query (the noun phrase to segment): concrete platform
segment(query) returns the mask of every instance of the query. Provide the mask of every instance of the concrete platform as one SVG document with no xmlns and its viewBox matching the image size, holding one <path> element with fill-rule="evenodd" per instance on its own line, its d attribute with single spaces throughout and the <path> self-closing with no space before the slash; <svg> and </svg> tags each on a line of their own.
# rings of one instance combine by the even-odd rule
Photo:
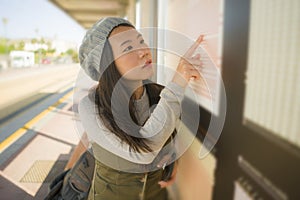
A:
<svg viewBox="0 0 300 200">
<path fill-rule="evenodd" d="M 22 135 L 30 135 L 30 139 L 24 144 L 22 148 L 18 151 L 4 163 L 0 167 L 0 188 L 1 200 L 42 199 L 46 195 L 50 180 L 59 173 L 62 172 L 74 148 L 79 143 L 79 136 L 76 130 L 75 122 L 76 118 L 71 110 L 72 103 L 72 92 L 66 95 L 61 103 L 64 106 L 60 108 L 59 104 L 55 107 L 48 108 L 44 115 L 39 117 L 34 122 L 25 127 L 26 131 Z"/>
</svg>

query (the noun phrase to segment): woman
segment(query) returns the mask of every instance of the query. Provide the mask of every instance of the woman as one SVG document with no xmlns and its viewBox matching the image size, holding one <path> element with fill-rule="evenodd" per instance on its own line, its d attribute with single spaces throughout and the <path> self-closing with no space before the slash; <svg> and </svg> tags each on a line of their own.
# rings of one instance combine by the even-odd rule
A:
<svg viewBox="0 0 300 200">
<path fill-rule="evenodd" d="M 170 177 L 165 177 L 166 167 L 175 161 L 176 153 L 174 142 L 176 135 L 176 126 L 180 117 L 181 101 L 184 95 L 184 89 L 191 79 L 199 79 L 200 75 L 197 68 L 201 66 L 200 55 L 192 56 L 195 50 L 202 41 L 204 36 L 200 36 L 180 61 L 173 79 L 165 88 L 148 80 L 153 74 L 152 56 L 149 48 L 144 41 L 143 37 L 134 27 L 131 23 L 124 19 L 111 17 L 100 20 L 87 32 L 79 49 L 79 57 L 81 66 L 92 79 L 99 82 L 97 87 L 92 89 L 87 96 L 82 99 L 79 105 L 79 114 L 84 128 L 88 136 L 90 147 L 96 160 L 96 164 L 93 182 L 89 195 L 89 199 L 106 199 L 110 200 L 119 199 L 129 200 L 140 199 L 150 199 L 161 200 L 168 199 L 166 187 L 172 184 L 175 180 L 177 164 L 175 164 Z"/>
</svg>

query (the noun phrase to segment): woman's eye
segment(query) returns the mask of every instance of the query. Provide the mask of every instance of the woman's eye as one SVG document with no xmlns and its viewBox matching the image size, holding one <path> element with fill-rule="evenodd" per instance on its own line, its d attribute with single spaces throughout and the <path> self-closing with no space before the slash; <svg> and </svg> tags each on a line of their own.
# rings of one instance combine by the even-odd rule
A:
<svg viewBox="0 0 300 200">
<path fill-rule="evenodd" d="M 129 46 L 122 51 L 124 52 L 129 51 L 133 49 L 133 47 L 131 46 Z"/>
</svg>

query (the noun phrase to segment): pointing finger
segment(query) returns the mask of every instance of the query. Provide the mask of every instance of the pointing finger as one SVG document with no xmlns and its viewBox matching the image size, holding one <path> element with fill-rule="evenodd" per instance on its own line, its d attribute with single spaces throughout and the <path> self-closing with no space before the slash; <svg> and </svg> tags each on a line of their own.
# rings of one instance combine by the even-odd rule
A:
<svg viewBox="0 0 300 200">
<path fill-rule="evenodd" d="M 187 51 L 184 56 L 185 57 L 191 57 L 200 44 L 204 39 L 204 35 L 200 35 L 196 41 L 194 43 Z"/>
</svg>

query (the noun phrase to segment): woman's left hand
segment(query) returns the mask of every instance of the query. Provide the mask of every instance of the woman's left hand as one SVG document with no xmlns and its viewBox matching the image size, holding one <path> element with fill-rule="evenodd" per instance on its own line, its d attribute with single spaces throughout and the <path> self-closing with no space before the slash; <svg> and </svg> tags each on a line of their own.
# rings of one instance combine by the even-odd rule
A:
<svg viewBox="0 0 300 200">
<path fill-rule="evenodd" d="M 175 182 L 176 178 L 177 170 L 178 163 L 179 162 L 175 161 L 173 171 L 171 177 L 168 181 L 159 181 L 158 184 L 162 187 L 160 188 L 164 188 L 171 185 Z"/>
<path fill-rule="evenodd" d="M 199 72 L 203 66 L 200 58 L 200 54 L 198 54 L 194 56 L 193 55 L 198 47 L 204 40 L 204 35 L 200 35 L 196 41 L 194 43 L 187 51 L 179 61 L 177 68 L 172 80 L 174 82 L 180 86 L 184 88 L 185 88 L 190 80 L 198 80 L 202 77 L 201 76 Z"/>
</svg>

